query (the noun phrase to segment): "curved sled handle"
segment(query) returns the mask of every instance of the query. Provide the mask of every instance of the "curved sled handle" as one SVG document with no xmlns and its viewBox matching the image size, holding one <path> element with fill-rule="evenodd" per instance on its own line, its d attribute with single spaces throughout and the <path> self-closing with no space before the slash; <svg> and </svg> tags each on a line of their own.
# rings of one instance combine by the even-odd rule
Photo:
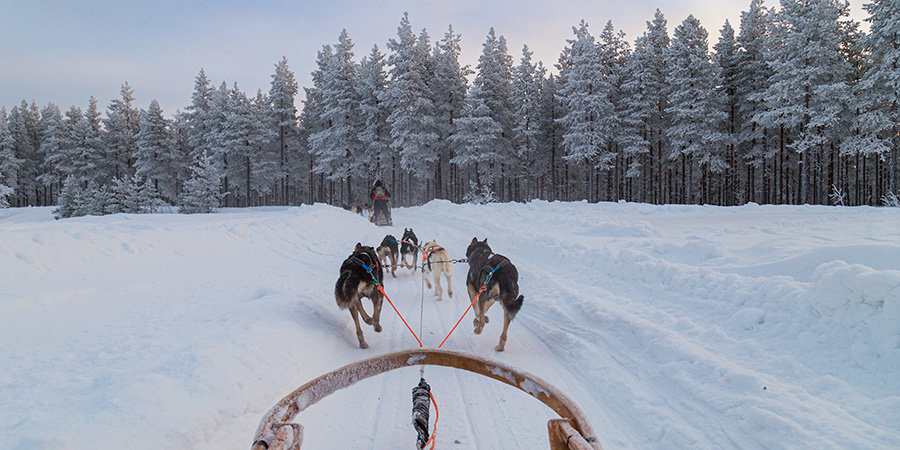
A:
<svg viewBox="0 0 900 450">
<path fill-rule="evenodd" d="M 288 425 L 298 413 L 333 393 L 370 377 L 400 368 L 424 365 L 451 367 L 479 374 L 512 386 L 532 396 L 552 409 L 560 416 L 571 431 L 551 431 L 551 444 L 558 440 L 555 435 L 562 433 L 568 441 L 569 448 L 578 449 L 602 450 L 589 421 L 578 405 L 567 396 L 549 383 L 531 374 L 479 356 L 455 351 L 432 349 L 411 349 L 391 353 L 350 364 L 308 382 L 285 397 L 269 410 L 262 419 L 254 436 L 254 446 L 274 441 L 276 432 L 284 425 Z M 584 442 L 588 447 L 571 447 L 574 441 Z M 299 449 L 299 442 L 295 441 L 290 448 Z M 547 424 L 551 430 L 560 426 Z M 550 446 L 553 450 L 567 448 Z"/>
</svg>

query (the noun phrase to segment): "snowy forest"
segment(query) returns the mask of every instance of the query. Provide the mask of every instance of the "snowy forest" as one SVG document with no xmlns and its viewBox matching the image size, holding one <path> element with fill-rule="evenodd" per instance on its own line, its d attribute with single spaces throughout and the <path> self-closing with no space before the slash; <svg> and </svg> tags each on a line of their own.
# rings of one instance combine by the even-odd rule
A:
<svg viewBox="0 0 900 450">
<path fill-rule="evenodd" d="M 610 22 L 597 34 L 584 21 L 577 25 L 551 71 L 524 46 L 516 59 L 503 36 L 490 29 L 475 68 L 460 64 L 461 37 L 451 27 L 434 43 L 426 30 L 416 32 L 406 13 L 383 52 L 377 45 L 359 59 L 347 29 L 317 53 L 317 68 L 298 111 L 299 87 L 285 57 L 276 64 L 270 87 L 249 94 L 226 82 L 216 85 L 201 68 L 185 110 L 167 115 L 154 99 L 145 110 L 135 105 L 134 88 L 126 82 L 102 115 L 96 100 L 64 111 L 52 103 L 40 108 L 35 102 L 0 108 L 0 206 L 59 206 L 58 216 L 150 211 L 158 206 L 179 205 L 183 212 L 211 211 L 220 206 L 235 207 L 325 202 L 334 205 L 367 204 L 371 182 L 381 178 L 391 190 L 394 206 L 418 205 L 436 199 L 465 202 L 549 200 L 626 201 L 659 204 L 816 204 L 897 206 L 900 142 L 900 1 L 876 0 L 864 5 L 869 30 L 848 18 L 849 4 L 840 0 L 781 0 L 779 7 L 767 7 L 762 0 L 752 0 L 736 31 L 727 21 L 711 49 L 709 32 L 691 15 L 676 26 L 670 36 L 667 18 L 658 9 L 643 34 L 632 42 Z"/>
</svg>

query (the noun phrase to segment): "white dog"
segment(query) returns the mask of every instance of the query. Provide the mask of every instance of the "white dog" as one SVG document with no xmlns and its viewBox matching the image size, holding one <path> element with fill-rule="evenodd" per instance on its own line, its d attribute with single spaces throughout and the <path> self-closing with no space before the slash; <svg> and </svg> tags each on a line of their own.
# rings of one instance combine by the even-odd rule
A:
<svg viewBox="0 0 900 450">
<path fill-rule="evenodd" d="M 435 295 L 438 300 L 442 300 L 442 288 L 440 282 L 440 276 L 442 272 L 447 278 L 447 293 L 451 299 L 453 295 L 451 281 L 453 273 L 453 264 L 447 251 L 438 245 L 433 241 L 429 241 L 422 246 L 423 258 L 423 267 L 424 279 L 428 288 L 431 289 L 432 285 L 429 279 L 429 274 L 433 274 L 433 279 L 435 286 Z"/>
</svg>

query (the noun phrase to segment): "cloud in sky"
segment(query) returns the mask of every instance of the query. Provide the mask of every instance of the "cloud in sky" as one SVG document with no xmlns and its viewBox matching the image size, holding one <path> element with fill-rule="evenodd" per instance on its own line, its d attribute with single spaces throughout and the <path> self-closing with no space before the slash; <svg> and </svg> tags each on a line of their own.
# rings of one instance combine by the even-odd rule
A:
<svg viewBox="0 0 900 450">
<path fill-rule="evenodd" d="M 560 0 L 552 1 L 518 0 L 474 1 L 393 0 L 385 1 L 342 0 L 323 2 L 296 0 L 224 1 L 132 1 L 0 0 L 0 105 L 8 109 L 24 100 L 43 106 L 52 101 L 64 111 L 73 105 L 85 108 L 91 95 L 97 98 L 102 111 L 119 95 L 120 86 L 127 81 L 135 91 L 136 107 L 145 108 L 156 98 L 168 115 L 189 105 L 195 77 L 202 67 L 213 83 L 236 84 L 250 96 L 258 89 L 268 91 L 275 64 L 285 56 L 301 87 L 310 87 L 317 52 L 326 44 L 334 44 L 341 30 L 346 28 L 355 46 L 356 60 L 369 53 L 374 44 L 385 54 L 387 41 L 395 36 L 403 12 L 408 12 L 415 32 L 426 29 L 433 42 L 441 39 L 450 25 L 462 38 L 462 63 L 475 66 L 488 30 L 492 27 L 508 41 L 510 53 L 518 65 L 524 43 L 534 52 L 534 59 L 551 68 L 572 35 L 572 28 L 584 18 L 596 36 L 611 19 L 615 28 L 623 30 L 629 43 L 642 33 L 658 8 L 667 16 L 669 33 L 691 13 L 707 28 L 713 46 L 726 19 L 739 28 L 741 11 L 747 10 L 750 0 Z M 856 21 L 865 17 L 860 8 L 862 0 L 851 1 Z M 768 0 L 767 7 L 778 6 L 776 1 Z"/>
</svg>

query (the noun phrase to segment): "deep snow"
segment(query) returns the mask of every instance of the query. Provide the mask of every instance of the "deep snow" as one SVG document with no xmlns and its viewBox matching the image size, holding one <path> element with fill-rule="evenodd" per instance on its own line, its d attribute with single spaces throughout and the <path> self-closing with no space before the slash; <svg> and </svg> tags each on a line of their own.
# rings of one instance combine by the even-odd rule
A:
<svg viewBox="0 0 900 450">
<path fill-rule="evenodd" d="M 162 448 L 248 448 L 261 416 L 281 398 L 308 380 L 351 362 L 418 345 L 388 304 L 384 304 L 382 334 L 363 328 L 370 349 L 358 349 L 349 312 L 337 309 L 332 292 L 338 268 L 357 242 L 376 246 L 387 232 L 399 237 L 404 227 L 413 227 L 421 240 L 435 240 L 460 259 L 472 237 L 487 238 L 494 251 L 508 256 L 518 268 L 525 305 L 511 327 L 505 353 L 494 352 L 503 318 L 498 304 L 482 336 L 472 334 L 471 312 L 444 346 L 499 360 L 544 378 L 577 401 L 590 418 L 604 448 L 746 448 L 900 448 L 900 209 L 769 206 L 716 207 L 533 202 L 526 204 L 456 205 L 436 200 L 422 207 L 394 209 L 394 227 L 376 227 L 351 212 L 323 205 L 221 211 L 211 215 L 118 215 L 53 221 L 50 208 L 0 209 L 0 449 Z M 545 424 L 553 412 L 519 391 L 481 376 L 431 366 L 425 371 L 439 406 L 438 449 L 548 448 Z M 415 434 L 410 423 L 412 389 L 419 377 L 412 367 L 365 380 L 322 401 L 297 416 L 306 429 L 304 448 L 414 448 Z M 385 278 L 385 291 L 416 330 L 423 304 L 423 342 L 435 348 L 467 307 L 464 263 L 454 266 L 454 298 L 438 302 L 423 288 L 421 276 L 403 268 Z"/>
</svg>

